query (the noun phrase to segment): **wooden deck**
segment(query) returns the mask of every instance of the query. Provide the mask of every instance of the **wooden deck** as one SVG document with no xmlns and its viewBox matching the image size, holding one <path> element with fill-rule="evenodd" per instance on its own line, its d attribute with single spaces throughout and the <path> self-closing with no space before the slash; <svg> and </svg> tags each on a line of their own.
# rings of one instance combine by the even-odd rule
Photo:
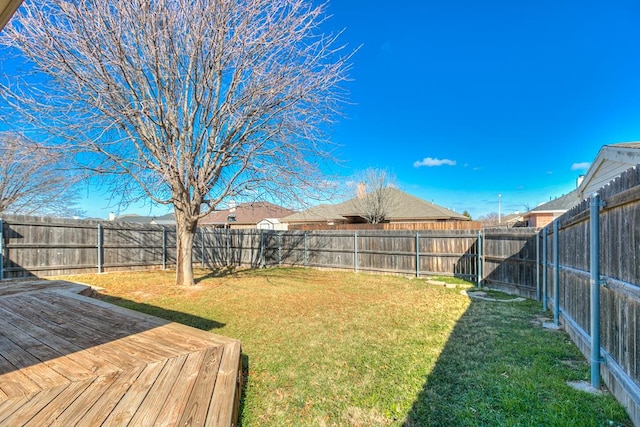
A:
<svg viewBox="0 0 640 427">
<path fill-rule="evenodd" d="M 0 426 L 40 426 L 149 425 L 229 426 L 236 424 L 241 385 L 241 350 L 239 341 L 223 337 L 102 302 L 79 294 L 88 287 L 67 282 L 34 280 L 0 284 Z"/>
</svg>

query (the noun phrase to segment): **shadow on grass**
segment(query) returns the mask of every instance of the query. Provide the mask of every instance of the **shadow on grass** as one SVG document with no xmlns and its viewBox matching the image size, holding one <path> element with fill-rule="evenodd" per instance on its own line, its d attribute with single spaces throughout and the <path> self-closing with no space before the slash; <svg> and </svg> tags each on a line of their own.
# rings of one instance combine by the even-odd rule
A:
<svg viewBox="0 0 640 427">
<path fill-rule="evenodd" d="M 197 274 L 194 280 L 196 284 L 209 279 L 226 277 L 231 275 L 238 274 L 233 267 L 219 267 L 221 268 L 209 269 L 208 268 L 208 272 L 201 275 Z"/>
<path fill-rule="evenodd" d="M 93 297 L 109 303 L 158 317 L 167 320 L 204 330 L 208 332 L 214 329 L 219 329 L 226 325 L 223 323 L 182 312 L 171 310 L 148 304 L 137 302 L 122 298 L 97 293 L 93 293 Z M 247 354 L 241 352 L 242 386 L 238 404 L 237 425 L 242 426 L 242 418 L 245 401 L 246 389 L 249 377 L 249 358 Z M 208 277 L 222 277 L 232 273 L 229 272 L 212 272 L 212 275 L 207 275 L 199 279 L 204 280 Z"/>
<path fill-rule="evenodd" d="M 241 354 L 242 384 L 241 395 L 240 395 L 238 411 L 237 426 L 243 426 L 243 418 L 245 403 L 246 390 L 248 386 L 249 376 L 249 356 L 244 353 Z"/>
<path fill-rule="evenodd" d="M 210 270 L 201 270 L 195 274 L 195 283 L 198 284 L 209 279 L 222 278 L 238 278 L 249 277 L 254 278 L 258 277 L 263 279 L 270 283 L 277 283 L 277 279 L 283 278 L 290 281 L 296 279 L 303 281 L 308 275 L 308 271 L 302 268 L 293 266 L 277 267 L 269 266 L 265 268 L 253 268 L 228 266 Z"/>
<path fill-rule="evenodd" d="M 137 302 L 123 298 L 96 293 L 94 297 L 103 301 L 130 309 L 136 311 L 141 312 L 167 320 L 179 323 L 207 331 L 215 329 L 219 329 L 225 326 L 225 324 L 209 319 L 204 318 L 187 313 L 172 310 L 144 303 Z"/>
<path fill-rule="evenodd" d="M 632 425 L 623 408 L 610 396 L 595 396 L 574 390 L 566 385 L 566 381 L 585 380 L 590 372 L 585 360 L 565 332 L 542 329 L 540 320 L 543 315 L 534 301 L 511 303 L 474 300 L 454 328 L 433 370 L 427 375 L 425 382 L 404 423 L 404 427 L 423 426 L 528 426 L 603 425 L 628 426 Z"/>
</svg>

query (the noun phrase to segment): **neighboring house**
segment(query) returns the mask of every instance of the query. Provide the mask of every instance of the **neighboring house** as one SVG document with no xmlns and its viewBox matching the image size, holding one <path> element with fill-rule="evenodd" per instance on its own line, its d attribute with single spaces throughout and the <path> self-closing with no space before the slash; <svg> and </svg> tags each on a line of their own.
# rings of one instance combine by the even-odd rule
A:
<svg viewBox="0 0 640 427">
<path fill-rule="evenodd" d="M 640 142 L 629 142 L 625 143 L 606 145 L 602 147 L 578 187 L 577 197 L 578 201 L 586 199 L 592 194 L 607 184 L 626 170 L 640 163 Z"/>
<path fill-rule="evenodd" d="M 0 30 L 3 29 L 22 2 L 22 0 L 0 0 Z"/>
<path fill-rule="evenodd" d="M 578 188 L 562 196 L 548 202 L 540 205 L 522 215 L 522 218 L 525 226 L 532 227 L 544 227 L 573 207 L 579 203 L 578 192 Z"/>
<path fill-rule="evenodd" d="M 469 221 L 469 218 L 443 207 L 413 196 L 394 188 L 387 188 L 385 196 L 389 201 L 388 207 L 384 221 L 388 223 L 405 224 L 445 221 Z M 360 202 L 362 195 L 338 204 L 326 205 L 320 205 L 298 213 L 282 218 L 281 222 L 294 226 L 306 225 L 329 226 L 344 224 L 365 223 L 363 208 Z"/>
<path fill-rule="evenodd" d="M 524 220 L 523 215 L 518 212 L 515 213 L 506 215 L 502 218 L 502 222 L 504 222 L 508 228 L 519 227 L 525 226 L 524 225 Z"/>
<path fill-rule="evenodd" d="M 174 213 L 164 215 L 160 216 L 143 216 L 135 214 L 127 214 L 119 216 L 113 219 L 113 221 L 120 222 L 125 222 L 142 224 L 163 225 L 176 225 Z"/>
<path fill-rule="evenodd" d="M 567 211 L 586 199 L 624 172 L 640 163 L 640 142 L 627 142 L 615 144 L 604 145 L 601 149 L 585 175 L 579 179 L 577 189 L 563 196 L 541 205 L 523 215 L 526 226 L 535 227 L 544 227 Z"/>
<path fill-rule="evenodd" d="M 260 229 L 271 230 L 287 230 L 288 228 L 286 224 L 281 223 L 280 218 L 265 218 L 257 223 L 256 228 Z"/>
<path fill-rule="evenodd" d="M 282 224 L 280 219 L 293 213 L 296 211 L 267 202 L 254 202 L 252 203 L 243 203 L 236 205 L 232 202 L 228 209 L 214 211 L 200 220 L 198 225 L 205 226 L 210 226 L 224 228 L 242 229 L 257 228 L 277 230 L 286 230 L 286 225 Z"/>
</svg>

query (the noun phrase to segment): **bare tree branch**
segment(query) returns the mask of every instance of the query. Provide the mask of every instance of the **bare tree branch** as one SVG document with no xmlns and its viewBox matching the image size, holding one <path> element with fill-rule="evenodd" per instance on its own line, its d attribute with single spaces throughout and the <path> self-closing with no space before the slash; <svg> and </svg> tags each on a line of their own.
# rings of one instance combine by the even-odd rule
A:
<svg viewBox="0 0 640 427">
<path fill-rule="evenodd" d="M 389 191 L 390 187 L 394 186 L 394 178 L 385 170 L 381 170 L 372 168 L 368 168 L 360 174 L 359 178 L 357 195 L 355 200 L 355 204 L 360 215 L 369 223 L 377 224 L 385 221 L 388 215 L 390 210 L 397 202 L 394 191 Z"/>
<path fill-rule="evenodd" d="M 6 101 L 29 125 L 46 132 L 66 147 L 73 147 L 84 167 L 107 176 L 114 192 L 121 195 L 124 203 L 143 197 L 161 204 L 173 204 L 178 228 L 178 284 L 192 283 L 190 246 L 197 221 L 225 199 L 250 197 L 259 192 L 276 201 L 305 199 L 323 183 L 320 165 L 333 160 L 323 130 L 336 116 L 346 94 L 341 86 L 347 79 L 349 56 L 337 42 L 337 35 L 323 34 L 324 6 L 317 7 L 304 0 L 102 0 L 63 0 L 56 2 L 26 2 L 0 38 L 0 43 L 28 58 L 27 73 L 0 86 Z"/>
<path fill-rule="evenodd" d="M 28 140 L 23 136 L 15 133 L 7 132 L 0 132 L 0 192 L 0 214 L 6 213 L 15 214 L 68 217 L 80 215 L 81 211 L 76 205 L 78 194 L 73 188 L 79 177 L 69 168 L 68 163 L 61 153 L 44 146 Z"/>
</svg>

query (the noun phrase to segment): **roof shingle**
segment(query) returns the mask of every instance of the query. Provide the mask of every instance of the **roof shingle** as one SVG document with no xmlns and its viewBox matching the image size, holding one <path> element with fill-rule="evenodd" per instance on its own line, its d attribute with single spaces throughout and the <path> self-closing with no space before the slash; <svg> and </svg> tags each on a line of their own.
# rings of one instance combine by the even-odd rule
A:
<svg viewBox="0 0 640 427">
<path fill-rule="evenodd" d="M 465 216 L 443 207 L 413 196 L 394 188 L 387 188 L 385 190 L 390 201 L 386 219 L 390 221 L 409 221 L 442 220 L 452 219 L 457 220 L 469 220 Z M 282 219 L 282 222 L 293 223 L 328 221 L 345 221 L 347 217 L 362 216 L 363 212 L 358 203 L 358 199 L 354 198 L 341 203 L 330 205 L 319 205 L 302 212 L 293 214 Z"/>
</svg>

